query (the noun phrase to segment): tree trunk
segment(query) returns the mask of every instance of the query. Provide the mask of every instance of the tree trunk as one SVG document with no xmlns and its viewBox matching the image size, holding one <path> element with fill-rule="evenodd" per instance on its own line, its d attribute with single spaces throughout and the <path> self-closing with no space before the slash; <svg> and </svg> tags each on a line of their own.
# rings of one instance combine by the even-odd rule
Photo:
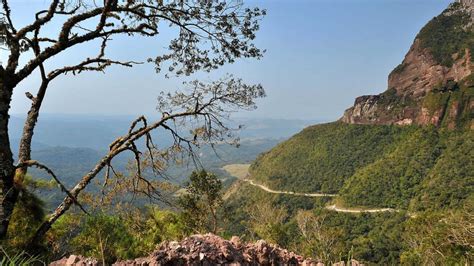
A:
<svg viewBox="0 0 474 266">
<path fill-rule="evenodd" d="M 214 208 L 210 206 L 210 211 L 211 211 L 213 227 L 212 228 L 212 232 L 213 234 L 217 234 L 217 217 L 216 212 Z"/>
<path fill-rule="evenodd" d="M 8 114 L 10 106 L 12 91 L 8 84 L 8 79 L 6 76 L 5 71 L 0 71 L 0 239 L 5 239 L 7 232 L 10 218 L 18 195 L 18 191 L 15 186 L 14 181 L 15 170 L 12 153 L 10 145 L 8 130 L 9 115 Z"/>
<path fill-rule="evenodd" d="M 34 134 L 34 130 L 37 123 L 42 102 L 49 84 L 49 80 L 44 80 L 41 85 L 38 91 L 38 95 L 34 98 L 31 98 L 32 102 L 30 109 L 28 112 L 24 125 L 22 136 L 19 147 L 18 160 L 18 164 L 26 161 L 31 160 L 31 151 L 32 139 Z M 25 176 L 27 172 L 27 167 L 26 165 L 17 169 L 16 170 L 15 179 L 15 183 L 22 184 Z"/>
</svg>

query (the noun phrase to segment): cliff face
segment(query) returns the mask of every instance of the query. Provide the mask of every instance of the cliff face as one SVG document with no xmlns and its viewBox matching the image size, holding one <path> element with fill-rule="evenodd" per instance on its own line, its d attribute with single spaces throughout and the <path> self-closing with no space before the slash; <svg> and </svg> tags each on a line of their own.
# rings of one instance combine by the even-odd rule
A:
<svg viewBox="0 0 474 266">
<path fill-rule="evenodd" d="M 357 97 L 354 106 L 346 110 L 341 120 L 346 123 L 361 124 L 392 124 L 407 125 L 411 124 L 445 126 L 450 128 L 463 127 L 474 128 L 473 118 L 474 114 L 474 67 L 473 63 L 474 41 L 474 0 L 462 0 L 452 4 L 441 14 L 429 22 L 419 33 L 402 63 L 391 72 L 388 78 L 388 90 L 381 94 Z"/>
<path fill-rule="evenodd" d="M 432 56 L 428 48 L 423 48 L 419 39 L 417 38 L 400 66 L 391 72 L 388 78 L 388 88 L 393 88 L 397 90 L 397 94 L 404 96 L 412 96 L 416 98 L 422 97 L 435 88 L 440 85 L 445 85 L 449 81 L 453 81 L 458 82 L 469 76 L 472 72 L 472 68 L 470 50 L 465 48 L 464 56 L 460 57 L 458 53 L 451 56 L 456 59 L 450 67 L 439 64 Z"/>
</svg>

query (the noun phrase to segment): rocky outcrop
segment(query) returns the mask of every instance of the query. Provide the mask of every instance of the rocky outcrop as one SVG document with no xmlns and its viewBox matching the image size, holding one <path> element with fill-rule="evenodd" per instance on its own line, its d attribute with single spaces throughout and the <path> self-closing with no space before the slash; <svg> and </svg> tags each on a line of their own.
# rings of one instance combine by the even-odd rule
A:
<svg viewBox="0 0 474 266">
<path fill-rule="evenodd" d="M 274 245 L 269 244 L 261 239 L 255 243 L 245 244 L 240 241 L 238 237 L 234 237 L 229 241 L 212 234 L 206 235 L 195 235 L 187 238 L 180 242 L 166 242 L 161 244 L 157 250 L 150 255 L 149 260 L 152 265 L 163 265 L 167 264 L 176 265 L 212 265 L 221 264 L 264 265 L 279 265 L 283 264 L 296 265 L 303 263 L 304 259 L 300 256 Z M 125 264 L 116 264 L 119 265 L 127 265 L 125 261 Z"/>
<path fill-rule="evenodd" d="M 98 260 L 94 258 L 87 258 L 82 256 L 74 255 L 70 255 L 69 257 L 65 257 L 60 260 L 56 261 L 53 262 L 48 265 L 53 266 L 80 266 L 78 265 L 85 266 L 96 266 L 100 265 Z"/>
<path fill-rule="evenodd" d="M 291 265 L 324 266 L 324 264 L 309 258 L 305 258 L 287 250 L 260 240 L 255 243 L 242 243 L 238 237 L 232 237 L 230 241 L 212 234 L 204 235 L 193 235 L 179 242 L 174 241 L 161 243 L 157 249 L 148 257 L 125 261 L 120 261 L 112 264 L 116 266 L 147 266 L 170 265 L 266 265 Z M 100 262 L 94 259 L 72 255 L 50 264 L 52 266 L 73 266 L 77 265 L 86 266 L 92 266 L 101 265 Z M 350 265 L 351 266 L 357 266 L 364 265 L 355 260 L 351 260 L 349 263 L 341 262 L 334 264 L 340 266 Z"/>
<path fill-rule="evenodd" d="M 457 0 L 465 9 L 471 16 L 473 22 L 474 20 L 474 0 Z"/>
<path fill-rule="evenodd" d="M 445 85 L 449 81 L 459 82 L 470 75 L 473 72 L 472 67 L 470 50 L 466 48 L 464 55 L 460 58 L 458 54 L 452 55 L 455 59 L 453 65 L 449 67 L 441 65 L 437 63 L 427 48 L 422 48 L 419 39 L 416 39 L 406 56 L 401 65 L 391 72 L 388 78 L 388 89 L 392 88 L 396 90 L 398 95 L 416 98 L 422 97 L 437 87 Z"/>
<path fill-rule="evenodd" d="M 438 126 L 445 126 L 450 128 L 461 127 L 474 128 L 473 116 L 474 96 L 474 66 L 472 62 L 474 46 L 473 24 L 474 20 L 474 0 L 461 0 L 452 4 L 442 14 L 431 21 L 422 29 L 401 64 L 392 71 L 388 78 L 388 90 L 378 95 L 370 95 L 358 97 L 352 107 L 346 110 L 341 120 L 346 123 L 361 124 L 433 125 Z M 451 36 L 447 36 L 446 32 L 450 33 L 455 32 Z M 438 39 L 446 36 L 447 40 Z"/>
</svg>

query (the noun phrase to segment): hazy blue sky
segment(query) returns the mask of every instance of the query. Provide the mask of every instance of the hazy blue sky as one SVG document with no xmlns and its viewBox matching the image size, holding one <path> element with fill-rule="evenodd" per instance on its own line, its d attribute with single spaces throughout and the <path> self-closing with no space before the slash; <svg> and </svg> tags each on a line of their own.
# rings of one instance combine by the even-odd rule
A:
<svg viewBox="0 0 474 266">
<path fill-rule="evenodd" d="M 270 0 L 266 1 L 244 1 L 251 6 L 257 5 L 268 10 L 257 38 L 257 45 L 268 50 L 263 60 L 243 60 L 208 74 L 199 74 L 198 77 L 211 80 L 230 72 L 250 83 L 262 83 L 266 89 L 268 97 L 260 101 L 258 110 L 241 116 L 283 118 L 324 119 L 333 120 L 341 116 L 344 110 L 352 104 L 355 97 L 365 94 L 373 94 L 385 91 L 388 73 L 400 63 L 420 28 L 430 19 L 441 12 L 452 1 L 442 0 Z M 108 70 L 106 74 L 95 73 L 61 77 L 51 86 L 42 112 L 51 113 L 106 114 L 148 114 L 154 111 L 159 90 L 177 90 L 181 81 L 174 79 L 165 79 L 162 74 L 155 74 L 152 64 L 127 69 L 115 67 Z M 111 44 L 109 54 L 125 59 L 144 60 L 166 45 L 159 38 L 154 40 L 118 38 Z M 12 11 L 15 23 L 22 26 L 32 20 L 34 9 L 46 4 L 48 0 L 13 0 Z M 24 95 L 25 90 L 32 91 L 37 88 L 38 78 L 32 77 L 15 91 L 12 113 L 26 112 L 29 102 Z M 83 56 L 93 56 L 97 52 L 89 44 L 65 56 L 57 57 L 51 66 L 79 61 Z M 5 52 L 0 52 L 0 60 L 5 62 Z M 54 25 L 47 30 L 53 32 Z"/>
</svg>

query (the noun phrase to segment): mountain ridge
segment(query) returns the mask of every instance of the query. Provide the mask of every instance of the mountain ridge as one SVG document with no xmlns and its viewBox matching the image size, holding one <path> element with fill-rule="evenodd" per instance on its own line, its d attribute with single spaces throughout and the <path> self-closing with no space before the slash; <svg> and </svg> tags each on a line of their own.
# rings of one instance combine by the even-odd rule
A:
<svg viewBox="0 0 474 266">
<path fill-rule="evenodd" d="M 310 126 L 267 152 L 260 155 L 250 168 L 250 174 L 258 182 L 274 190 L 295 191 L 306 193 L 331 193 L 339 195 L 338 200 L 347 207 L 395 208 L 412 211 L 437 210 L 460 207 L 473 201 L 474 166 L 472 162 L 474 137 L 474 69 L 472 64 L 474 47 L 474 0 L 463 0 L 454 3 L 422 28 L 402 63 L 392 71 L 389 77 L 389 88 L 381 94 L 357 97 L 353 107 L 349 108 L 338 122 Z"/>
<path fill-rule="evenodd" d="M 438 127 L 474 129 L 474 67 L 473 63 L 474 39 L 474 0 L 460 0 L 449 5 L 447 9 L 427 23 L 419 32 L 404 59 L 388 76 L 388 87 L 386 91 L 377 95 L 365 95 L 356 98 L 354 105 L 345 111 L 340 121 L 351 124 L 406 125 L 434 125 Z"/>
</svg>

